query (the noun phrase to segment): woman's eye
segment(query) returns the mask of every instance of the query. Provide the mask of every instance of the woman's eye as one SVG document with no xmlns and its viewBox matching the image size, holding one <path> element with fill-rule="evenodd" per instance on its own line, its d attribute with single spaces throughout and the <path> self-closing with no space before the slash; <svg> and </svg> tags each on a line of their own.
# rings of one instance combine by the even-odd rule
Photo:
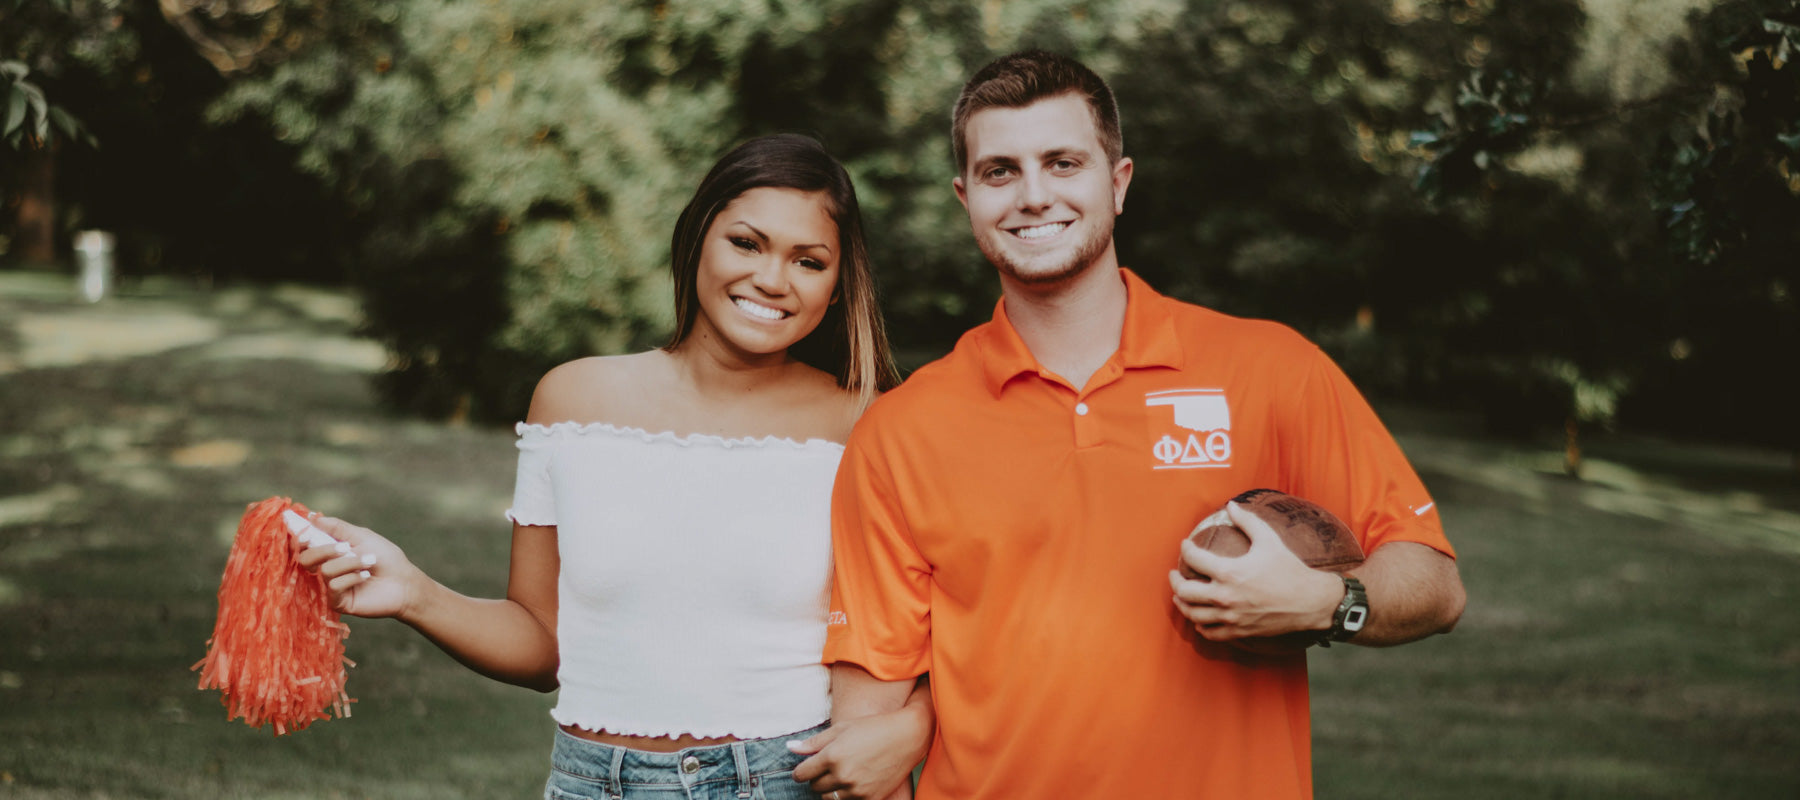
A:
<svg viewBox="0 0 1800 800">
<path fill-rule="evenodd" d="M 740 250 L 748 252 L 756 252 L 757 248 L 755 242 L 746 238 L 738 237 L 731 237 L 730 240 L 733 245 Z"/>
<path fill-rule="evenodd" d="M 805 258 L 798 261 L 802 266 L 810 270 L 818 271 L 822 271 L 826 269 L 826 265 L 822 262 L 815 259 Z"/>
</svg>

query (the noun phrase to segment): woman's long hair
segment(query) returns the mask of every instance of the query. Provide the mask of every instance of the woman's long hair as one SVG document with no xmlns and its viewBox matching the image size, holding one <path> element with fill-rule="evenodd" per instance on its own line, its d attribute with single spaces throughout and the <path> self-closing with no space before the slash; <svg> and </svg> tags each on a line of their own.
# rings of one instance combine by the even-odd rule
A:
<svg viewBox="0 0 1800 800">
<path fill-rule="evenodd" d="M 813 138 L 795 134 L 780 134 L 751 139 L 730 151 L 707 174 L 679 218 L 672 237 L 672 271 L 676 303 L 676 328 L 664 350 L 674 351 L 691 332 L 699 311 L 696 279 L 704 237 L 718 214 L 732 201 L 753 188 L 772 187 L 824 193 L 828 199 L 828 213 L 838 228 L 840 263 L 837 291 L 841 301 L 830 306 L 817 328 L 788 349 L 791 357 L 835 375 L 839 386 L 856 392 L 862 409 L 878 394 L 900 383 L 892 361 L 863 234 L 859 208 L 853 184 L 844 168 Z"/>
</svg>

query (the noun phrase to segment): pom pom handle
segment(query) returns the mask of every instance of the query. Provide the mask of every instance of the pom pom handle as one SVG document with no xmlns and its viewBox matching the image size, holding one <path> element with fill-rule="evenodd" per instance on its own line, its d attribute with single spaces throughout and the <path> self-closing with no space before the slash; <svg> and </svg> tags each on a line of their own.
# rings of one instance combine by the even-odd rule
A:
<svg viewBox="0 0 1800 800">
<path fill-rule="evenodd" d="M 286 529 L 310 547 L 314 547 L 335 544 L 338 540 L 326 533 L 311 522 L 308 518 L 296 513 L 291 509 L 285 509 L 280 513 Z"/>
</svg>

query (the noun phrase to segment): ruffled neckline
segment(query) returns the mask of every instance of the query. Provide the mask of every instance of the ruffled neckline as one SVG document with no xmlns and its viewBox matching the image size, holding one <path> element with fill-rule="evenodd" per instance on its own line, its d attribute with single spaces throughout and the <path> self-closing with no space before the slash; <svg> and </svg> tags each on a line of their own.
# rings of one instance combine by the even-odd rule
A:
<svg viewBox="0 0 1800 800">
<path fill-rule="evenodd" d="M 639 428 L 602 422 L 580 423 L 566 420 L 548 425 L 520 422 L 515 425 L 515 433 L 521 437 L 531 434 L 547 437 L 578 437 L 601 435 L 638 439 L 646 443 L 668 443 L 684 447 L 751 448 L 787 447 L 798 450 L 823 449 L 835 452 L 843 452 L 844 444 L 825 439 L 810 438 L 803 441 L 777 436 L 731 438 L 699 433 L 679 435 L 672 431 L 652 432 Z"/>
</svg>

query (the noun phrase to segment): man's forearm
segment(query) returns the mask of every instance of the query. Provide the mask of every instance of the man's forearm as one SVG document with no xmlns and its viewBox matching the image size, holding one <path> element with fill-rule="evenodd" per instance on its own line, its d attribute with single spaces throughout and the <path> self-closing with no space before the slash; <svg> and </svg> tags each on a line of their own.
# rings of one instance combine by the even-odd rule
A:
<svg viewBox="0 0 1800 800">
<path fill-rule="evenodd" d="M 1399 645 L 1451 630 L 1459 619 L 1466 602 L 1466 595 L 1454 559 L 1432 548 L 1412 542 L 1395 542 L 1377 548 L 1362 565 L 1349 573 L 1362 582 L 1368 595 L 1370 613 L 1367 626 L 1350 641 L 1358 645 L 1377 646 Z"/>
</svg>

